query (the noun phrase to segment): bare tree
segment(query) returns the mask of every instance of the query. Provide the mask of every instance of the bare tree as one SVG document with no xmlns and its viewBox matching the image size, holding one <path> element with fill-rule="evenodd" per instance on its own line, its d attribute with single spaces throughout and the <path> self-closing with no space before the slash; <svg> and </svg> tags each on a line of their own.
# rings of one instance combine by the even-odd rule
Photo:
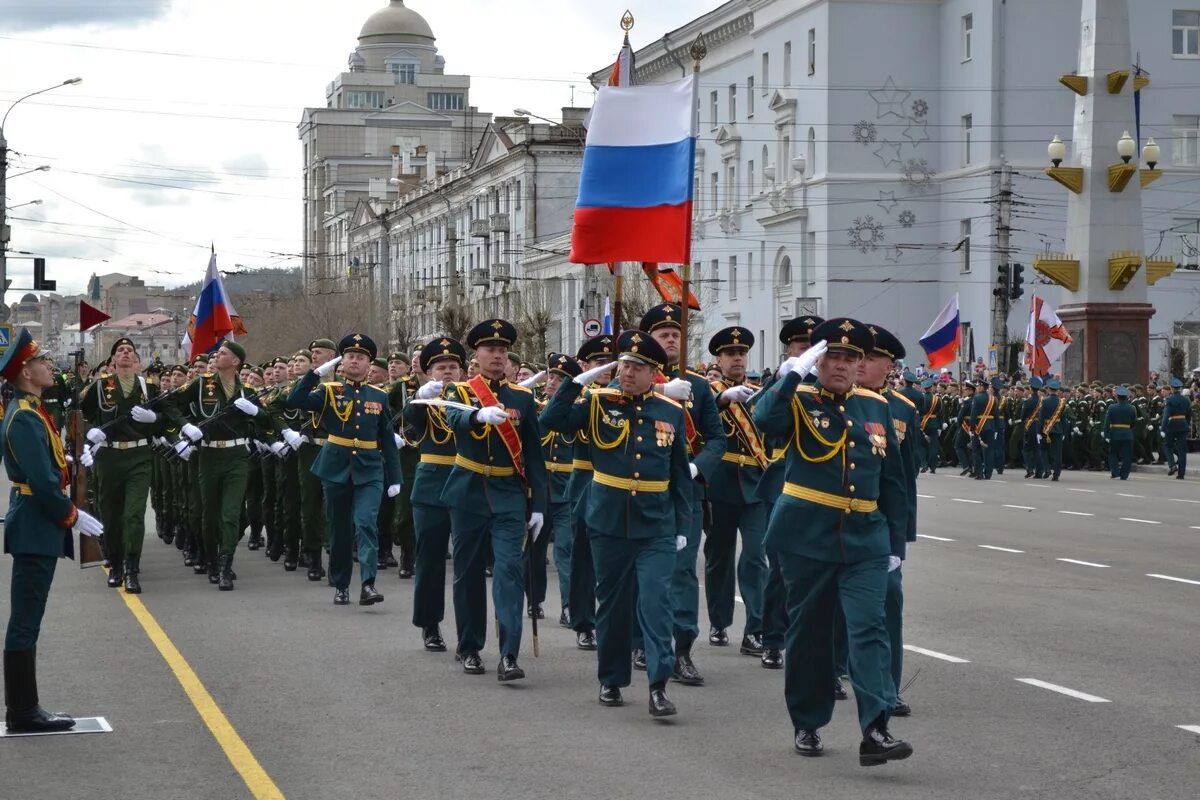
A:
<svg viewBox="0 0 1200 800">
<path fill-rule="evenodd" d="M 246 346 L 249 360 L 259 362 L 275 356 L 289 354 L 308 345 L 314 338 L 330 338 L 336 342 L 347 334 L 363 330 L 362 309 L 354 294 L 347 292 L 316 294 L 305 294 L 299 289 L 283 293 L 259 292 L 238 297 L 238 309 L 249 333 L 239 341 Z"/>
<path fill-rule="evenodd" d="M 469 310 L 459 302 L 450 302 L 438 309 L 436 318 L 439 326 L 451 337 L 461 342 L 465 341 L 467 332 L 473 324 Z"/>
<path fill-rule="evenodd" d="M 548 331 L 556 320 L 553 308 L 552 295 L 556 295 L 560 290 L 557 281 L 526 281 L 519 292 L 513 294 L 514 323 L 518 332 L 518 341 L 526 344 L 523 348 L 532 359 L 539 362 L 544 360 L 549 349 Z"/>
</svg>

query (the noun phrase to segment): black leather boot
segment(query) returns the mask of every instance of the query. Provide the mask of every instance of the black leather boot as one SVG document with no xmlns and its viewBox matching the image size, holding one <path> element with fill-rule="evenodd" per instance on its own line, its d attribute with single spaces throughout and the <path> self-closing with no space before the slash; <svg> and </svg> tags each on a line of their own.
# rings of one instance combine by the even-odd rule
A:
<svg viewBox="0 0 1200 800">
<path fill-rule="evenodd" d="M 140 566 L 140 554 L 126 558 L 124 569 L 124 589 L 127 594 L 140 594 L 142 591 L 139 580 Z"/>
<path fill-rule="evenodd" d="M 894 739 L 888 731 L 883 715 L 865 731 L 863 740 L 860 744 L 860 766 L 875 766 L 884 764 L 890 760 L 904 760 L 913 754 L 913 747 L 905 741 Z"/>
<path fill-rule="evenodd" d="M 232 554 L 220 555 L 220 563 L 219 572 L 217 578 L 217 586 L 220 591 L 230 591 L 234 589 L 232 569 L 232 562 L 233 558 Z"/>
<path fill-rule="evenodd" d="M 308 552 L 309 564 L 307 575 L 308 581 L 318 582 L 325 578 L 326 572 L 322 564 L 322 554 L 320 549 Z"/>
<path fill-rule="evenodd" d="M 221 569 L 221 564 L 216 554 L 210 554 L 205 560 L 208 570 L 208 579 L 210 584 L 219 584 Z"/>
<path fill-rule="evenodd" d="M 40 707 L 36 677 L 36 648 L 22 651 L 4 651 L 3 658 L 7 732 L 12 733 L 41 733 L 68 730 L 75 725 L 74 719 L 64 714 L 50 713 Z"/>
<path fill-rule="evenodd" d="M 247 549 L 252 551 L 260 549 L 263 543 L 262 532 L 262 523 L 252 523 L 250 527 L 250 536 L 247 545 Z"/>
<path fill-rule="evenodd" d="M 110 556 L 110 569 L 106 584 L 110 588 L 119 588 L 123 585 L 125 563 L 122 557 Z"/>
<path fill-rule="evenodd" d="M 164 543 L 168 545 L 174 543 L 175 533 L 174 523 L 169 515 L 164 514 L 161 525 L 161 537 Z"/>
<path fill-rule="evenodd" d="M 285 571 L 296 571 L 298 564 L 298 552 L 296 548 L 292 546 L 288 546 L 283 557 Z"/>
<path fill-rule="evenodd" d="M 186 536 L 183 524 L 179 519 L 172 520 L 173 530 L 173 539 L 177 550 L 183 551 L 186 546 Z"/>
</svg>

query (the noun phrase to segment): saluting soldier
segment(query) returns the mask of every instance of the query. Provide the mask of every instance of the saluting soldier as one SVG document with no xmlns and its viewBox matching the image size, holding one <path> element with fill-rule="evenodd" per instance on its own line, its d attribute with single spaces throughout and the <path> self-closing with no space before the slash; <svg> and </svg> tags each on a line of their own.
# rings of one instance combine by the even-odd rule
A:
<svg viewBox="0 0 1200 800">
<path fill-rule="evenodd" d="M 597 576 L 599 704 L 606 706 L 622 706 L 621 689 L 631 683 L 630 653 L 633 644 L 634 592 L 646 651 L 646 666 L 650 692 L 648 713 L 657 718 L 678 713 L 664 689 L 677 664 L 672 645 L 671 581 L 678 552 L 685 548 L 693 499 L 691 470 L 684 433 L 684 415 L 680 404 L 654 392 L 656 373 L 667 366 L 668 353 L 646 332 L 630 329 L 619 336 L 619 389 L 595 389 L 584 403 L 576 403 L 585 386 L 609 368 L 605 364 L 562 384 L 543 414 L 547 427 L 566 434 L 587 432 L 593 485 L 588 489 L 586 517 Z"/>
<path fill-rule="evenodd" d="M 1103 425 L 1104 438 L 1109 444 L 1109 463 L 1110 477 L 1127 480 L 1131 469 L 1133 457 L 1133 427 L 1136 423 L 1137 416 L 1134 407 L 1128 402 L 1129 390 L 1122 384 L 1115 389 L 1117 401 L 1107 408 Z"/>
<path fill-rule="evenodd" d="M 1062 386 L 1056 379 L 1050 379 L 1045 385 L 1047 395 L 1042 402 L 1039 414 L 1038 425 L 1042 438 L 1042 454 L 1043 478 L 1049 475 L 1052 481 L 1058 481 L 1062 470 L 1063 462 L 1063 444 L 1065 429 L 1062 418 L 1065 411 L 1065 404 L 1058 394 Z"/>
<path fill-rule="evenodd" d="M 335 589 L 334 605 L 349 605 L 348 587 L 352 574 L 352 537 L 357 543 L 361 584 L 359 604 L 365 606 L 384 602 L 384 597 L 375 587 L 378 559 L 378 513 L 385 486 L 389 498 L 400 494 L 400 467 L 386 392 L 365 382 L 378 349 L 371 338 L 358 333 L 344 337 L 339 344 L 340 355 L 308 371 L 292 388 L 287 401 L 290 406 L 313 413 L 313 427 L 327 431 L 327 444 L 321 448 L 311 472 L 320 478 L 330 527 L 329 573 Z M 345 380 L 319 384 L 340 365 Z"/>
<path fill-rule="evenodd" d="M 409 443 L 417 448 L 420 456 L 411 491 L 415 536 L 413 624 L 421 629 L 424 647 L 429 652 L 445 652 L 446 646 L 440 630 L 445 610 L 446 555 L 451 535 L 450 506 L 442 498 L 442 493 L 455 461 L 454 435 L 441 408 L 409 402 L 402 411 L 412 438 Z M 449 337 L 440 337 L 432 340 L 421 349 L 419 360 L 429 380 L 416 390 L 416 399 L 439 398 L 446 386 L 461 381 L 467 358 L 463 344 Z"/>
<path fill-rule="evenodd" d="M 1171 395 L 1165 399 L 1162 410 L 1160 430 L 1168 456 L 1169 472 L 1174 472 L 1177 479 L 1183 480 L 1186 472 L 1188 440 L 1192 415 L 1191 406 L 1182 394 L 1182 381 L 1173 376 L 1170 380 Z"/>
<path fill-rule="evenodd" d="M 896 701 L 884 612 L 889 567 L 898 565 L 904 554 L 908 512 L 902 458 L 887 401 L 875 392 L 853 386 L 859 362 L 874 343 L 867 327 L 854 319 L 834 318 L 817 327 L 811 335 L 819 344 L 801 356 L 786 360 L 779 370 L 784 377 L 773 385 L 755 407 L 754 419 L 764 433 L 790 439 L 784 488 L 769 525 L 767 539 L 780 552 L 791 615 L 785 664 L 785 696 L 794 728 L 794 746 L 801 755 L 818 756 L 824 752 L 819 730 L 830 721 L 835 703 L 833 645 L 835 602 L 840 599 L 848 633 L 850 673 L 863 737 L 859 750 L 860 765 L 869 766 L 911 756 L 912 746 L 891 736 L 887 724 Z M 816 365 L 818 381 L 804 386 L 799 378 Z"/>
<path fill-rule="evenodd" d="M 102 536 L 103 524 L 75 506 L 69 496 L 67 462 L 60 434 L 40 400 L 41 392 L 53 385 L 55 368 L 50 354 L 42 350 L 23 327 L 0 358 L 0 374 L 14 389 L 4 411 L 2 457 L 12 486 L 4 527 L 4 552 L 12 555 L 11 602 L 3 655 L 7 732 L 12 733 L 37 733 L 67 730 L 76 724 L 70 716 L 47 712 L 40 707 L 36 670 L 36 646 L 58 558 L 74 558 L 73 528 L 78 528 L 82 536 Z"/>
<path fill-rule="evenodd" d="M 705 589 L 710 626 L 724 636 L 727 628 L 733 623 L 735 582 L 745 606 L 746 620 L 739 651 L 744 655 L 762 656 L 763 606 L 769 569 L 763 543 L 767 521 L 765 505 L 757 496 L 757 488 L 769 461 L 761 435 L 753 423 L 747 403 L 758 387 L 746 381 L 746 361 L 755 341 L 751 331 L 738 325 L 719 330 L 710 340 L 708 346 L 722 377 L 711 384 L 728 446 L 709 484 L 712 507 L 712 523 L 704 544 L 705 566 Z M 736 552 L 739 531 L 742 543 L 740 557 Z"/>
</svg>

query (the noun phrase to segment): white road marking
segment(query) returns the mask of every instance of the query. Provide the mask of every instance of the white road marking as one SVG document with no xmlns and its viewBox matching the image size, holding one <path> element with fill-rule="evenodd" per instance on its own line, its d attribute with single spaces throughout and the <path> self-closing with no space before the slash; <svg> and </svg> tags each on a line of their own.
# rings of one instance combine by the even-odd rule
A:
<svg viewBox="0 0 1200 800">
<path fill-rule="evenodd" d="M 977 500 L 957 498 L 952 498 L 953 501 L 956 502 L 972 504 L 983 504 L 983 501 Z"/>
<path fill-rule="evenodd" d="M 1004 552 L 1018 554 L 1026 552 L 1022 550 L 989 545 L 976 545 L 980 548 Z"/>
<path fill-rule="evenodd" d="M 1119 493 L 1116 495 L 1122 497 L 1131 498 L 1144 499 L 1145 496 L 1141 495 L 1133 494 Z"/>
<path fill-rule="evenodd" d="M 1200 526 L 1190 526 L 1192 530 L 1193 529 L 1196 530 L 1200 530 Z"/>
<path fill-rule="evenodd" d="M 1056 560 L 1067 563 L 1099 568 L 1109 568 L 1110 565 L 1066 558 L 1057 558 Z"/>
<path fill-rule="evenodd" d="M 907 644 L 902 647 L 908 651 L 924 655 L 952 663 L 971 663 L 968 660 L 938 652 Z"/>
<path fill-rule="evenodd" d="M 935 499 L 935 496 L 920 494 L 916 495 L 920 498 L 925 499 Z"/>
<path fill-rule="evenodd" d="M 1118 518 L 1122 521 L 1126 521 L 1147 524 L 1161 524 L 1161 522 L 1149 520 L 1134 518 Z"/>
<path fill-rule="evenodd" d="M 1048 486 L 1043 484 L 1025 483 L 1024 485 L 1028 487 L 1039 488 L 1049 488 Z"/>
<path fill-rule="evenodd" d="M 1036 679 L 1028 678 L 1017 678 L 1016 680 L 1025 684 L 1045 689 L 1078 699 L 1093 703 L 1107 703 L 1112 702 L 1107 699 Z"/>
<path fill-rule="evenodd" d="M 1176 727 L 1185 731 L 1199 735 L 1200 735 L 1200 725 L 1179 725 Z"/>
<path fill-rule="evenodd" d="M 1060 510 L 1056 512 L 1058 513 L 1066 515 L 1083 516 L 1090 517 L 1095 515 L 1093 513 L 1085 512 L 1078 512 L 1072 511 Z"/>
<path fill-rule="evenodd" d="M 1147 577 L 1155 578 L 1170 581 L 1194 585 L 1200 585 L 1200 580 L 1194 580 L 1159 574 L 1147 573 Z"/>
<path fill-rule="evenodd" d="M 1169 498 L 1171 501 L 1178 502 L 1190 503 L 1195 504 L 1200 504 L 1200 500 L 1187 499 L 1173 498 Z"/>
<path fill-rule="evenodd" d="M 1021 510 L 1027 510 L 1029 511 L 1036 510 L 1036 508 L 1027 506 L 1011 504 L 1004 504 L 1003 507 Z"/>
<path fill-rule="evenodd" d="M 956 541 L 955 539 L 935 536 L 922 534 L 917 534 L 917 538 L 923 538 L 943 542 L 952 542 Z"/>
<path fill-rule="evenodd" d="M 990 479 L 995 483 L 1007 484 L 1008 482 L 1009 481 L 1005 480 L 993 478 L 994 479 Z"/>
<path fill-rule="evenodd" d="M 1068 488 L 1068 492 L 1069 491 L 1084 493 L 1095 493 L 1095 490 L 1078 488 Z"/>
</svg>

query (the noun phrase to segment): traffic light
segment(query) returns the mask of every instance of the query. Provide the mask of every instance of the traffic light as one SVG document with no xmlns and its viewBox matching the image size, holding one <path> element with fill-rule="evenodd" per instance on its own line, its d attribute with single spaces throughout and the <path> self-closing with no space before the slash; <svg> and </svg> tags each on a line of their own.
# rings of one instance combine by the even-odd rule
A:
<svg viewBox="0 0 1200 800">
<path fill-rule="evenodd" d="M 1002 264 L 998 266 L 998 283 L 997 287 L 993 289 L 993 295 L 999 298 L 1007 296 L 1010 291 L 1010 267 L 1006 264 Z"/>
<path fill-rule="evenodd" d="M 1011 290 L 1009 296 L 1011 300 L 1017 300 L 1021 298 L 1023 294 L 1023 278 L 1024 266 L 1020 264 L 1012 264 Z"/>
<path fill-rule="evenodd" d="M 45 258 L 35 258 L 33 269 L 33 290 L 51 292 L 56 291 L 56 281 L 45 279 L 46 263 Z"/>
</svg>

